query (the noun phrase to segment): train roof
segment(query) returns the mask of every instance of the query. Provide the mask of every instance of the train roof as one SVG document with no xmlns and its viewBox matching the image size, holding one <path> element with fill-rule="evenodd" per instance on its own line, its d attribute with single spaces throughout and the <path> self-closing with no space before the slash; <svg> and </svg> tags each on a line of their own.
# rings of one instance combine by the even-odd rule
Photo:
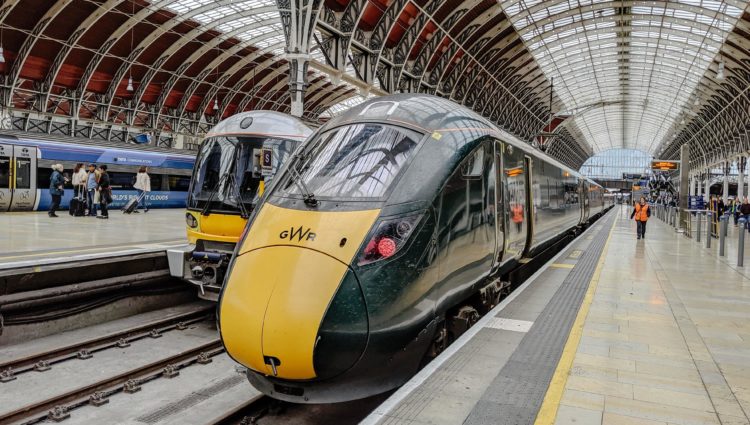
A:
<svg viewBox="0 0 750 425">
<path fill-rule="evenodd" d="M 332 119 L 323 126 L 321 130 L 357 122 L 367 121 L 392 123 L 396 125 L 404 125 L 418 129 L 427 134 L 462 131 L 472 132 L 474 136 L 485 132 L 534 156 L 544 160 L 578 177 L 598 186 L 599 184 L 563 164 L 507 132 L 502 130 L 485 118 L 470 109 L 442 97 L 427 94 L 413 93 L 404 93 L 370 99 L 354 107 Z"/>
<path fill-rule="evenodd" d="M 274 111 L 259 110 L 261 111 L 250 111 L 236 114 L 223 120 L 214 126 L 205 138 L 220 136 L 236 136 L 240 135 L 257 136 L 262 136 L 303 141 L 312 133 L 312 130 L 299 119 L 290 115 Z"/>
</svg>

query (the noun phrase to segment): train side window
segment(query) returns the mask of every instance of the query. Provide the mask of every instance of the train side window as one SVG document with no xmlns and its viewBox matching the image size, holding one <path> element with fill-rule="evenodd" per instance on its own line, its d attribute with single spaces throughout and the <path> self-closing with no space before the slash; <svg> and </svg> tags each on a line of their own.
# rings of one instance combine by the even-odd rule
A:
<svg viewBox="0 0 750 425">
<path fill-rule="evenodd" d="M 10 188 L 10 157 L 0 156 L 0 188 Z"/>
<path fill-rule="evenodd" d="M 190 176 L 185 176 L 169 175 L 169 190 L 177 192 L 187 192 L 189 188 L 190 184 Z"/>
<path fill-rule="evenodd" d="M 157 174 L 153 174 L 149 173 L 150 182 L 152 191 L 157 191 L 164 190 L 162 183 L 164 176 L 165 175 Z"/>
<path fill-rule="evenodd" d="M 464 179 L 468 179 L 472 180 L 477 179 L 481 179 L 484 168 L 484 147 L 480 146 L 464 163 L 461 168 L 462 176 Z"/>
<path fill-rule="evenodd" d="M 119 172 L 108 172 L 110 179 L 110 184 L 112 189 L 127 190 L 133 190 L 133 182 L 135 177 L 135 173 Z"/>
</svg>

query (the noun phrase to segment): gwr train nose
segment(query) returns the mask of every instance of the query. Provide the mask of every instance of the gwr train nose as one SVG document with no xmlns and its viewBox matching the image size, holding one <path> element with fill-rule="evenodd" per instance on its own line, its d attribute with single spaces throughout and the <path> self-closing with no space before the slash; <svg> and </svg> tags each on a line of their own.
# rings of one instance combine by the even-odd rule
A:
<svg viewBox="0 0 750 425">
<path fill-rule="evenodd" d="M 308 248 L 289 246 L 270 246 L 245 253 L 236 258 L 233 271 L 226 286 L 220 310 L 220 324 L 222 337 L 228 353 L 236 360 L 254 370 L 270 376 L 293 380 L 306 380 L 337 372 L 321 365 L 319 353 L 331 359 L 324 359 L 326 363 L 337 358 L 343 364 L 360 356 L 367 339 L 367 316 L 358 283 L 346 264 L 330 256 Z M 342 357 L 331 346 L 343 341 L 350 343 L 354 352 Z M 348 332 L 350 324 L 354 324 L 354 332 Z"/>
</svg>

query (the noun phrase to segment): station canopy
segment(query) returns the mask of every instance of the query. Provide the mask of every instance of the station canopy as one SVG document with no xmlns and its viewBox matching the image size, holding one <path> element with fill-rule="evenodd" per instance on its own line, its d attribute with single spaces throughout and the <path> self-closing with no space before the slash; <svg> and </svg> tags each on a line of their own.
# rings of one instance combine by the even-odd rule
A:
<svg viewBox="0 0 750 425">
<path fill-rule="evenodd" d="M 691 167 L 707 166 L 750 149 L 750 26 L 749 2 L 740 0 L 155 0 L 5 0 L 0 7 L 0 115 L 3 129 L 125 141 L 136 133 L 149 132 L 163 146 L 195 146 L 177 143 L 182 136 L 198 138 L 217 122 L 237 112 L 262 108 L 291 113 L 294 96 L 303 91 L 302 119 L 315 126 L 346 109 L 374 96 L 403 92 L 424 92 L 446 97 L 473 109 L 509 132 L 577 169 L 591 156 L 613 149 L 635 149 L 658 159 L 678 159 L 682 145 L 689 146 Z"/>
</svg>

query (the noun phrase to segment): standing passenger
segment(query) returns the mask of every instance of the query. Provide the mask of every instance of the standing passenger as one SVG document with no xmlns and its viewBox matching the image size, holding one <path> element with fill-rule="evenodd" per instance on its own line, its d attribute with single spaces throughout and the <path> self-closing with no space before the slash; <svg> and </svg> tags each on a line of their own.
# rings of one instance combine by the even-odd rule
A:
<svg viewBox="0 0 750 425">
<path fill-rule="evenodd" d="M 100 192 L 100 206 L 102 215 L 96 218 L 105 219 L 109 219 L 108 214 L 107 205 L 111 203 L 112 201 L 110 182 L 109 174 L 108 176 L 107 171 L 107 166 L 103 164 L 99 166 L 100 174 L 98 184 L 98 188 Z"/>
<path fill-rule="evenodd" d="M 89 207 L 89 211 L 88 215 L 91 216 L 96 217 L 96 194 L 98 183 L 96 171 L 96 165 L 92 163 L 88 165 L 88 173 L 86 181 L 87 197 L 87 202 Z"/>
<path fill-rule="evenodd" d="M 631 219 L 635 218 L 637 225 L 637 239 L 645 238 L 646 223 L 650 215 L 650 209 L 644 197 L 641 195 L 639 203 L 635 204 L 634 209 L 630 217 Z"/>
<path fill-rule="evenodd" d="M 72 177 L 72 182 L 74 189 L 74 197 L 81 199 L 84 199 L 85 188 L 86 184 L 86 179 L 87 175 L 83 163 L 79 163 L 75 166 Z"/>
<path fill-rule="evenodd" d="M 49 189 L 52 201 L 48 215 L 51 217 L 59 217 L 55 213 L 59 207 L 64 193 L 64 185 L 65 181 L 62 174 L 64 167 L 60 164 L 55 164 L 51 167 L 53 171 L 50 178 L 50 184 Z"/>
<path fill-rule="evenodd" d="M 747 224 L 747 220 L 750 219 L 750 204 L 748 201 L 747 197 L 745 197 L 742 204 L 740 208 L 740 213 L 742 217 L 746 220 L 745 226 L 749 229 L 750 229 L 750 225 Z"/>
<path fill-rule="evenodd" d="M 148 206 L 146 197 L 151 190 L 150 178 L 147 172 L 147 167 L 142 166 L 139 170 L 136 176 L 136 181 L 134 185 L 138 192 L 138 198 L 142 204 L 144 208 L 144 213 L 148 213 Z M 136 207 L 135 213 L 138 212 Z"/>
</svg>

